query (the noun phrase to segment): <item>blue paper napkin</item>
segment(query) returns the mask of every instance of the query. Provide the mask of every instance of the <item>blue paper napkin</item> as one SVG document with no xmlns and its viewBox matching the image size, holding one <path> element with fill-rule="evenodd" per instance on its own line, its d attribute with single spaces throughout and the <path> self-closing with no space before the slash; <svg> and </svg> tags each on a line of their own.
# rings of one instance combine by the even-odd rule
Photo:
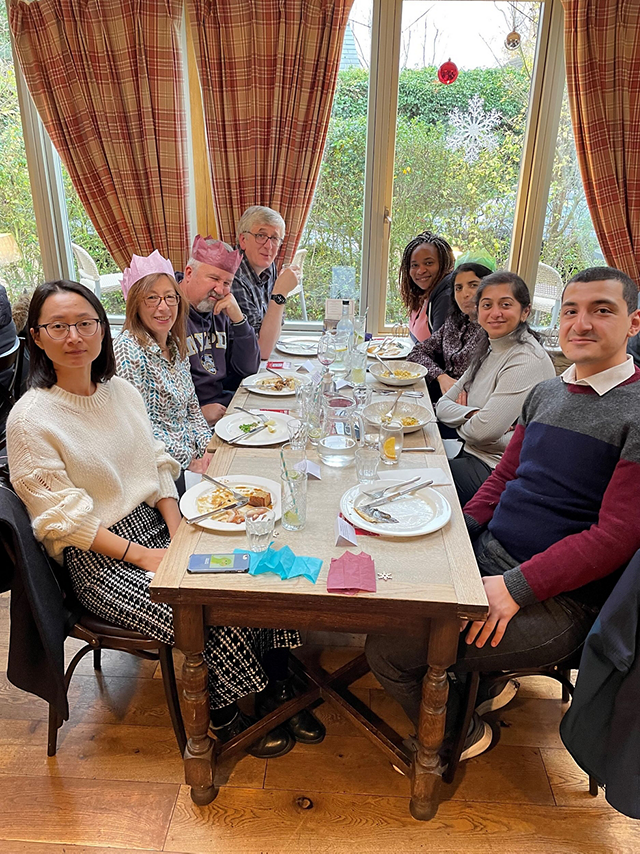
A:
<svg viewBox="0 0 640 854">
<path fill-rule="evenodd" d="M 250 564 L 249 575 L 256 575 L 266 572 L 273 572 L 283 579 L 289 579 L 301 576 L 305 577 L 312 583 L 316 583 L 322 564 L 322 560 L 317 558 L 301 556 L 296 556 L 287 545 L 278 550 L 269 547 L 266 551 L 260 553 L 235 548 L 234 553 L 247 553 L 250 557 Z"/>
</svg>

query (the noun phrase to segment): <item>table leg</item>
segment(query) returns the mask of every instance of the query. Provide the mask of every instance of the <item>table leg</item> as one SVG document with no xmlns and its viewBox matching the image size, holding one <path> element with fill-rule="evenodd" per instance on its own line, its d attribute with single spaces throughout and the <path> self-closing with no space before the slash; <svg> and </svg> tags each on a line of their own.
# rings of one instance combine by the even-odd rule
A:
<svg viewBox="0 0 640 854">
<path fill-rule="evenodd" d="M 176 645 L 184 654 L 185 658 L 182 672 L 184 705 L 183 709 L 185 728 L 188 739 L 184 755 L 185 781 L 191 788 L 191 798 L 197 805 L 209 804 L 217 796 L 217 790 L 214 784 L 215 766 L 214 742 L 208 735 L 210 713 L 207 674 L 207 668 L 203 656 L 205 642 L 204 609 L 199 606 L 178 606 L 173 606 Z"/>
<path fill-rule="evenodd" d="M 423 681 L 418 736 L 418 749 L 414 759 L 414 769 L 410 810 L 413 817 L 419 820 L 429 820 L 436 814 L 439 801 L 439 791 L 443 769 L 440 762 L 439 753 L 444 738 L 448 689 L 447 669 L 455 662 L 459 633 L 458 620 L 432 619 L 429 633 L 428 669 Z"/>
</svg>

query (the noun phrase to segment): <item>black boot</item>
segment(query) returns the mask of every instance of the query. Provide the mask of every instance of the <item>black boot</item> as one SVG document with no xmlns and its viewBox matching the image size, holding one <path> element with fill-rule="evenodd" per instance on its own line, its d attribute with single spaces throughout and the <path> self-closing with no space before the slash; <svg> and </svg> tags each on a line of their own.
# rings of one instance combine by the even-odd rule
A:
<svg viewBox="0 0 640 854">
<path fill-rule="evenodd" d="M 246 752 L 255 757 L 267 759 L 281 757 L 290 751 L 295 744 L 295 740 L 284 726 L 278 726 L 246 748 Z M 239 710 L 233 719 L 226 725 L 219 727 L 210 727 L 216 736 L 223 742 L 228 741 L 245 730 L 257 721 Z"/>
<path fill-rule="evenodd" d="M 285 726 L 298 742 L 306 744 L 317 744 L 323 741 L 326 734 L 326 730 L 323 724 L 307 709 L 303 709 L 285 722 Z M 262 716 L 274 710 L 285 702 L 292 699 L 296 696 L 293 687 L 291 677 L 284 680 L 276 680 L 270 681 L 266 688 L 256 696 L 256 713 Z"/>
</svg>

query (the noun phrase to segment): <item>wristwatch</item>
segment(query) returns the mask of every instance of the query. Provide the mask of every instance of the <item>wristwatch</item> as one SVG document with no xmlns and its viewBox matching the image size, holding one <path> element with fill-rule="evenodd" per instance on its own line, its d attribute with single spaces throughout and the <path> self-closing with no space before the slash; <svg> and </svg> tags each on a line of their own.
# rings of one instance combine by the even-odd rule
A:
<svg viewBox="0 0 640 854">
<path fill-rule="evenodd" d="M 271 294 L 271 295 L 270 299 L 274 301 L 275 303 L 279 305 L 283 305 L 286 303 L 287 299 L 284 295 L 280 294 Z"/>
</svg>

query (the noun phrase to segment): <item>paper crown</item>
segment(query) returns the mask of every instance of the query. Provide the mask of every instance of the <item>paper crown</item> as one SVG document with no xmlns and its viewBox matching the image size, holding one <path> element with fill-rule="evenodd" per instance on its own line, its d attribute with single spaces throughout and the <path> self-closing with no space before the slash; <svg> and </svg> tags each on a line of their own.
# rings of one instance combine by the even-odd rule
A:
<svg viewBox="0 0 640 854">
<path fill-rule="evenodd" d="M 172 277 L 174 276 L 174 272 L 172 263 L 161 255 L 158 250 L 153 250 L 155 251 L 146 257 L 139 256 L 134 254 L 129 266 L 124 270 L 121 285 L 123 295 L 126 300 L 130 287 L 136 282 L 148 275 L 158 273 L 162 273 Z"/>
<path fill-rule="evenodd" d="M 229 245 L 222 241 L 216 240 L 210 237 L 203 238 L 198 234 L 194 240 L 191 252 L 191 257 L 195 260 L 218 268 L 234 274 L 240 265 L 242 258 L 242 253 L 238 250 L 233 250 Z"/>
</svg>

